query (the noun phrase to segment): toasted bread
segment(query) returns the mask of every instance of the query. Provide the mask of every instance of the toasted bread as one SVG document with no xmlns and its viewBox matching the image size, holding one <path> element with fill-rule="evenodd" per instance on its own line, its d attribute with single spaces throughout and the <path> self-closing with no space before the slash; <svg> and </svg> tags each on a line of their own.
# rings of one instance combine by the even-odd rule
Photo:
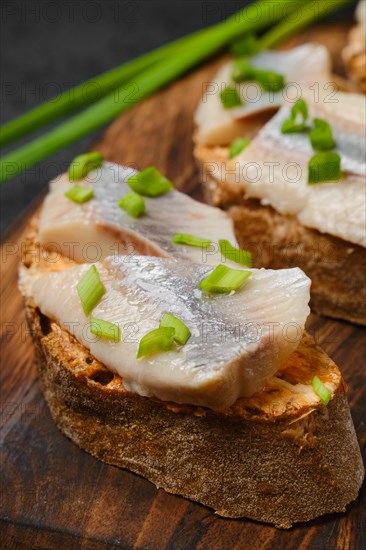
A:
<svg viewBox="0 0 366 550">
<path fill-rule="evenodd" d="M 41 313 L 34 303 L 26 283 L 31 270 L 61 270 L 73 263 L 64 258 L 43 259 L 42 250 L 31 235 L 24 252 L 21 268 L 21 289 L 24 295 L 26 315 L 37 352 L 40 382 L 54 420 L 61 431 L 83 449 L 104 462 L 128 469 L 145 477 L 159 487 L 211 507 L 220 515 L 234 518 L 245 517 L 273 524 L 281 528 L 289 528 L 295 522 L 305 521 L 326 513 L 344 511 L 347 504 L 356 498 L 364 476 L 362 460 L 347 402 L 345 386 L 338 368 L 306 333 L 298 349 L 262 391 L 247 399 L 241 399 L 223 413 L 199 407 L 163 402 L 154 398 L 146 398 L 126 391 L 121 377 L 112 373 L 69 334 Z M 315 373 L 328 384 L 334 397 L 326 408 L 309 385 Z"/>
<path fill-rule="evenodd" d="M 364 274 L 366 269 L 366 250 L 363 246 L 348 242 L 340 238 L 303 226 L 295 216 L 284 216 L 271 207 L 262 205 L 260 201 L 255 199 L 244 199 L 241 187 L 231 185 L 225 181 L 218 181 L 210 171 L 210 166 L 227 162 L 227 149 L 220 147 L 211 148 L 197 144 L 195 151 L 195 155 L 201 167 L 202 179 L 205 200 L 209 203 L 227 210 L 233 220 L 236 238 L 241 247 L 252 252 L 255 266 L 275 269 L 298 266 L 312 279 L 310 307 L 318 314 L 345 320 L 362 325 L 366 325 L 366 290 Z"/>
</svg>

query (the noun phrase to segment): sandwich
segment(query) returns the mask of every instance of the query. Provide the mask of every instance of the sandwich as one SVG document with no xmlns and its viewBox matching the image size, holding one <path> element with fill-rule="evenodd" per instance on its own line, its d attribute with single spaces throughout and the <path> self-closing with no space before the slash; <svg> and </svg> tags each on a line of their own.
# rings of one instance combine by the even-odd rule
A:
<svg viewBox="0 0 366 550">
<path fill-rule="evenodd" d="M 347 401 L 346 387 L 336 365 L 305 331 L 311 280 L 298 268 L 276 270 L 251 268 L 251 253 L 238 247 L 227 213 L 196 201 L 173 189 L 172 184 L 153 167 L 140 172 L 102 161 L 73 185 L 70 172 L 53 181 L 39 217 L 33 221 L 22 259 L 19 284 L 24 298 L 26 316 L 36 349 L 41 387 L 53 418 L 60 430 L 80 447 L 104 462 L 128 469 L 147 478 L 158 487 L 213 508 L 218 515 L 235 518 L 246 517 L 288 529 L 295 522 L 306 521 L 327 513 L 341 511 L 356 498 L 365 473 Z"/>
<path fill-rule="evenodd" d="M 224 66 L 213 81 L 216 86 L 237 94 L 238 105 L 229 109 L 221 92 L 213 93 L 214 85 L 209 86 L 210 95 L 203 97 L 196 113 L 195 155 L 200 165 L 206 200 L 227 210 L 233 220 L 236 237 L 240 245 L 252 252 L 255 267 L 278 268 L 298 266 L 312 279 L 311 307 L 317 313 L 365 325 L 366 315 L 364 272 L 366 265 L 366 163 L 365 100 L 363 95 L 338 91 L 332 83 L 328 54 L 323 47 L 307 45 L 286 52 L 264 52 L 249 60 L 239 59 Z M 251 103 L 247 98 L 249 89 L 254 89 L 261 100 Z M 264 87 L 269 83 L 272 87 L 272 97 Z M 289 95 L 295 88 L 296 96 Z"/>
</svg>

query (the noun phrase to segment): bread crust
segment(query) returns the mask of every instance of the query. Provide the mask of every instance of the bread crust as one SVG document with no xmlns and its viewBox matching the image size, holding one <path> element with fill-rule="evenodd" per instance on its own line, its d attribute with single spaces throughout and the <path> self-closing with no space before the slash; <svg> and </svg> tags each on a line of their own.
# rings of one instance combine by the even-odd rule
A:
<svg viewBox="0 0 366 550">
<path fill-rule="evenodd" d="M 257 199 L 244 199 L 241 186 L 231 186 L 226 182 L 218 182 L 207 169 L 212 161 L 223 163 L 227 162 L 226 149 L 217 147 L 211 149 L 198 145 L 195 152 L 197 159 L 201 165 L 203 187 L 205 199 L 208 203 L 226 209 L 233 220 L 235 235 L 240 246 L 252 252 L 255 267 L 260 267 L 276 269 L 294 267 L 299 267 L 312 279 L 310 307 L 318 314 L 359 324 L 366 326 L 366 287 L 365 282 L 366 260 L 366 248 L 319 231 L 305 227 L 293 216 L 282 215 L 270 206 L 263 206 Z"/>
<path fill-rule="evenodd" d="M 37 352 L 40 383 L 54 420 L 60 430 L 80 447 L 102 461 L 130 470 L 147 478 L 157 486 L 213 508 L 219 515 L 235 518 L 244 517 L 273 524 L 280 528 L 289 528 L 295 522 L 306 521 L 323 514 L 344 511 L 347 504 L 356 498 L 364 475 L 363 465 L 347 402 L 344 384 L 337 368 L 325 353 L 307 335 L 280 375 L 285 382 L 283 391 L 275 392 L 271 386 L 250 399 L 242 399 L 223 414 L 197 407 L 176 405 L 127 393 L 120 377 L 111 373 L 71 336 L 40 313 L 29 297 L 25 299 L 26 316 Z M 308 381 L 315 371 L 329 375 L 335 386 L 334 397 L 328 406 L 303 404 L 291 406 L 294 396 L 286 379 L 297 382 L 299 377 Z"/>
</svg>

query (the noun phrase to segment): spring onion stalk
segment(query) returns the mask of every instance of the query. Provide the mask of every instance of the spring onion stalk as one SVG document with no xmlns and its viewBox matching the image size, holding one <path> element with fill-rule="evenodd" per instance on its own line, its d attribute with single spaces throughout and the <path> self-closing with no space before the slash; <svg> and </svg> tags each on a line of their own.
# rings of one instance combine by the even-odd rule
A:
<svg viewBox="0 0 366 550">
<path fill-rule="evenodd" d="M 219 243 L 220 252 L 222 256 L 234 262 L 251 268 L 253 263 L 252 258 L 252 254 L 248 251 L 239 248 L 234 246 L 227 240 L 221 239 Z"/>
<path fill-rule="evenodd" d="M 313 386 L 314 391 L 321 400 L 325 406 L 328 404 L 332 398 L 332 394 L 329 390 L 319 378 L 319 377 L 315 375 L 312 380 L 311 382 L 312 388 Z"/>
<path fill-rule="evenodd" d="M 341 167 L 341 158 L 337 152 L 322 152 L 313 156 L 309 161 L 308 167 L 309 171 L 308 176 L 308 183 L 309 185 L 327 182 L 338 182 L 342 176 Z"/>
<path fill-rule="evenodd" d="M 93 198 L 94 194 L 93 190 L 89 188 L 78 185 L 76 185 L 72 187 L 66 193 L 65 191 L 65 196 L 72 201 L 78 203 L 78 204 L 82 204 L 88 201 Z"/>
<path fill-rule="evenodd" d="M 285 20 L 277 25 L 267 32 L 265 36 L 261 38 L 260 43 L 262 49 L 269 49 L 274 47 L 283 42 L 301 30 L 313 24 L 318 23 L 320 19 L 333 12 L 350 2 L 347 0 L 317 0 L 309 3 L 301 2 L 299 6 L 298 5 L 299 14 L 296 20 Z"/>
<path fill-rule="evenodd" d="M 246 138 L 239 137 L 234 140 L 233 141 L 230 145 L 228 153 L 229 159 L 233 158 L 238 155 L 250 144 L 250 140 Z"/>
<path fill-rule="evenodd" d="M 130 177 L 127 182 L 131 189 L 136 193 L 153 198 L 169 192 L 174 188 L 173 184 L 153 166 L 151 166 L 136 174 Z"/>
<path fill-rule="evenodd" d="M 169 313 L 164 313 L 164 314 L 160 322 L 160 327 L 173 328 L 175 331 L 174 336 L 174 340 L 181 345 L 185 345 L 191 335 L 191 333 L 189 329 L 182 320 Z"/>
<path fill-rule="evenodd" d="M 310 139 L 313 149 L 321 151 L 326 151 L 332 149 L 335 145 L 332 129 L 328 122 L 322 119 L 315 118 L 313 122 L 314 128 L 310 131 L 309 135 Z"/>
<path fill-rule="evenodd" d="M 85 315 L 88 316 L 96 306 L 102 297 L 105 293 L 105 288 L 103 284 L 100 279 L 99 274 L 95 266 L 93 264 L 88 270 L 82 277 L 77 285 L 77 292 L 81 302 Z"/>
<path fill-rule="evenodd" d="M 68 171 L 68 176 L 70 181 L 80 180 L 84 178 L 88 173 L 94 169 L 99 168 L 103 164 L 104 160 L 102 153 L 98 152 L 92 152 L 83 154 L 76 157 L 70 164 Z"/>
<path fill-rule="evenodd" d="M 182 233 L 176 233 L 172 238 L 172 242 L 175 244 L 180 244 L 200 248 L 204 248 L 208 247 L 212 244 L 211 240 L 194 236 L 190 234 Z"/>
<path fill-rule="evenodd" d="M 205 292 L 222 294 L 223 293 L 228 293 L 237 290 L 246 280 L 251 275 L 251 271 L 238 270 L 232 269 L 220 263 L 207 277 L 200 282 L 199 288 Z"/>
<path fill-rule="evenodd" d="M 117 325 L 108 321 L 93 317 L 91 317 L 89 327 L 91 333 L 100 338 L 110 340 L 114 342 L 120 342 L 120 327 Z"/>
<path fill-rule="evenodd" d="M 116 89 L 82 112 L 63 123 L 43 136 L 5 156 L 0 163 L 0 183 L 7 181 L 44 159 L 106 124 L 118 115 L 126 111 L 138 102 L 183 74 L 239 36 L 249 32 L 257 32 L 282 18 L 284 8 L 289 13 L 297 8 L 296 2 L 285 0 L 276 0 L 272 4 L 266 0 L 258 0 L 224 22 L 206 30 L 204 36 L 194 36 L 177 56 L 170 56 L 138 75 L 131 84 L 136 92 L 132 98 L 130 86 L 124 85 Z M 301 14 L 298 21 L 286 21 L 278 25 L 265 39 L 263 46 L 271 47 L 312 22 L 314 13 L 301 3 Z M 319 10 L 319 17 L 345 4 L 347 0 L 334 0 L 331 7 L 325 2 L 329 9 L 324 10 L 322 1 Z M 258 17 L 258 13 L 262 13 L 262 17 Z"/>
<path fill-rule="evenodd" d="M 137 218 L 143 215 L 145 211 L 145 202 L 142 196 L 136 193 L 132 192 L 127 194 L 122 198 L 118 202 L 118 206 L 127 212 L 131 217 Z"/>
<path fill-rule="evenodd" d="M 166 327 L 160 327 L 156 329 L 151 331 L 142 337 L 140 341 L 139 346 L 136 357 L 140 358 L 144 356 L 167 351 L 171 350 L 174 344 L 175 329 Z"/>
</svg>

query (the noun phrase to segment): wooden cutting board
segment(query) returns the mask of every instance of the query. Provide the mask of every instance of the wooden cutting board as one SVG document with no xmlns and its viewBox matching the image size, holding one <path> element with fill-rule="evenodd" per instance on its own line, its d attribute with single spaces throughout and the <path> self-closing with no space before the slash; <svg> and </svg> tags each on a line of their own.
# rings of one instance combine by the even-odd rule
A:
<svg viewBox="0 0 366 550">
<path fill-rule="evenodd" d="M 99 462 L 78 448 L 59 432 L 53 423 L 39 388 L 33 358 L 33 349 L 23 316 L 21 298 L 16 284 L 18 260 L 28 221 L 37 208 L 33 205 L 20 222 L 9 231 L 2 245 L 2 280 L 1 457 L 2 461 L 1 500 L 2 548 L 73 549 L 79 548 L 98 549 L 116 548 L 159 549 L 242 549 L 263 548 L 360 549 L 366 547 L 365 520 L 366 499 L 364 486 L 357 501 L 351 505 L 345 514 L 332 515 L 283 531 L 248 520 L 229 520 L 218 517 L 209 509 L 179 497 L 167 494 L 139 476 Z M 216 60 L 146 101 L 115 121 L 101 137 L 96 146 L 110 160 L 143 168 L 153 163 L 174 182 L 178 188 L 200 198 L 198 173 L 192 155 L 193 112 L 204 86 L 222 61 Z M 363 452 L 366 444 L 365 412 L 366 408 L 365 329 L 312 315 L 307 326 L 315 338 L 339 365 L 349 388 L 349 400 L 356 429 Z M 305 33 L 291 41 L 291 45 L 314 39 L 330 47 L 337 69 L 341 68 L 339 52 L 345 41 L 347 29 L 343 27 L 322 27 Z"/>
</svg>

